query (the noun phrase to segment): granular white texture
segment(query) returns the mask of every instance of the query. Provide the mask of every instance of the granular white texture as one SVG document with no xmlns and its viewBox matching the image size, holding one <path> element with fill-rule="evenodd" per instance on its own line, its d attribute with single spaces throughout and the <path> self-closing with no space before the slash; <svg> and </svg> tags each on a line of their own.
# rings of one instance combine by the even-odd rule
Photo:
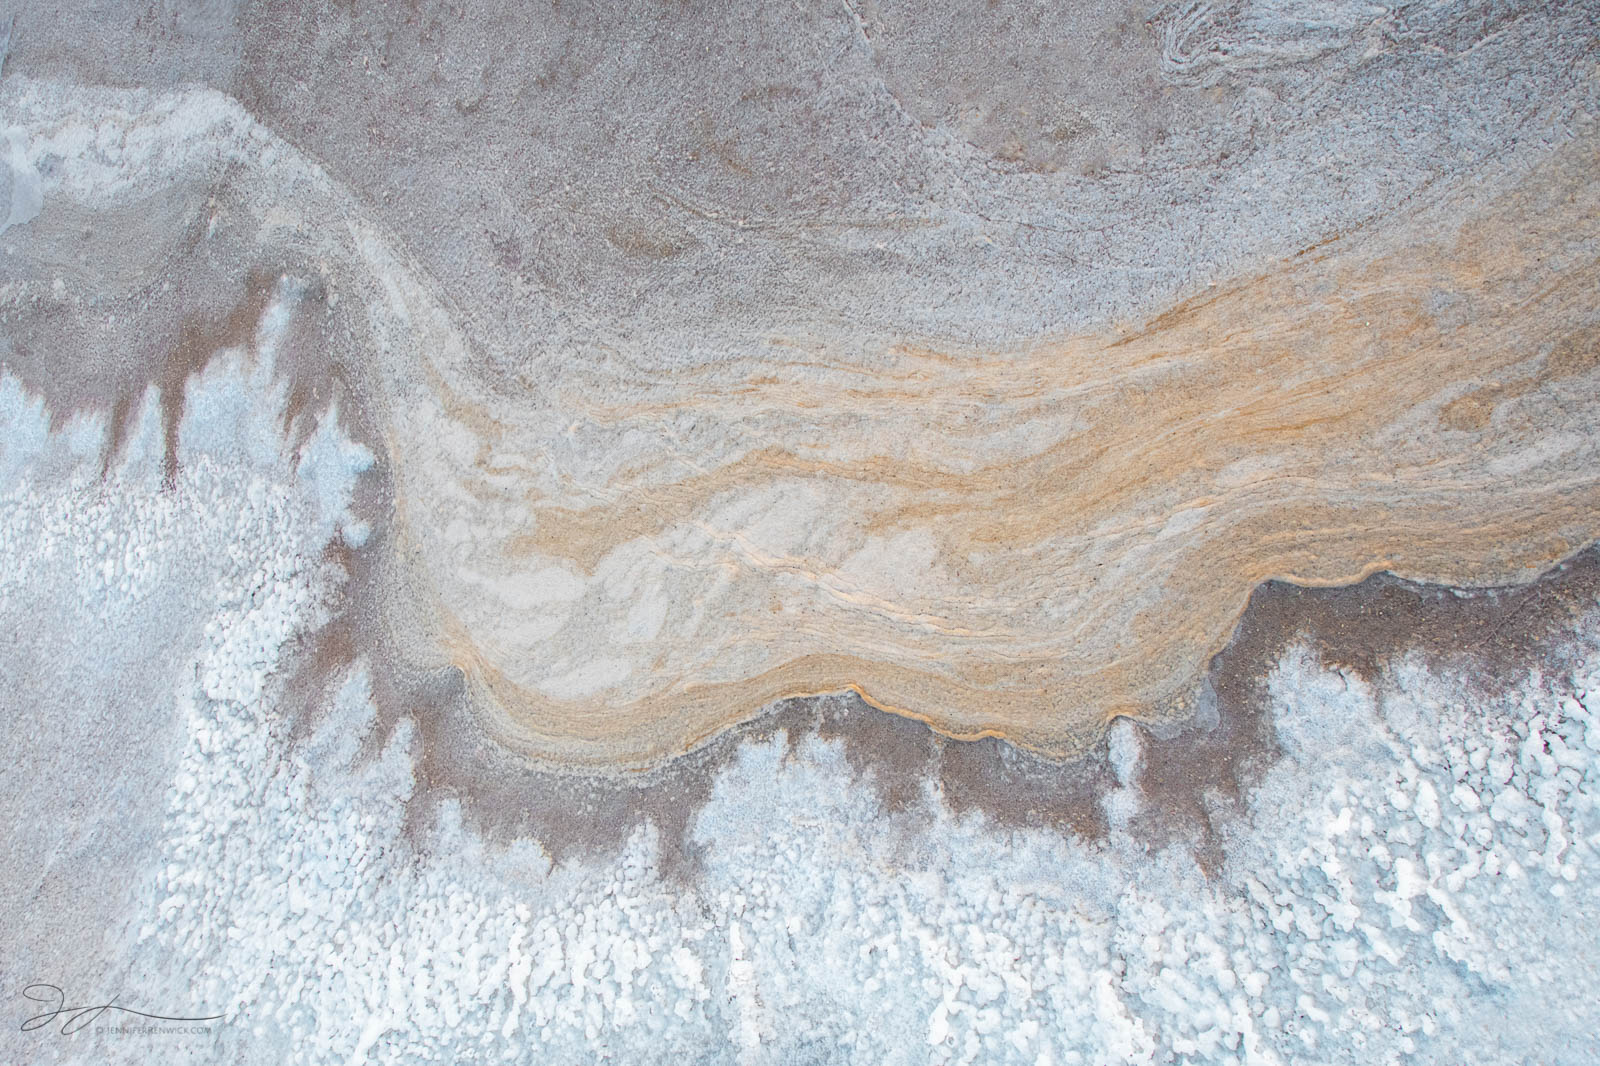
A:
<svg viewBox="0 0 1600 1066">
<path fill-rule="evenodd" d="M 161 695 L 181 723 L 160 823 L 142 830 L 132 903 L 108 931 L 118 969 L 74 978 L 155 1008 L 225 1016 L 206 1035 L 120 1036 L 4 1031 L 7 1058 L 41 1062 L 446 1063 L 1233 1063 L 1594 1061 L 1600 1018 L 1594 959 L 1600 944 L 1595 758 L 1600 751 L 1600 625 L 1592 611 L 1553 658 L 1560 672 L 1526 674 L 1499 696 L 1482 695 L 1468 670 L 1399 660 L 1372 682 L 1322 666 L 1308 649 L 1286 654 L 1271 677 L 1271 714 L 1284 754 L 1220 831 L 1225 863 L 1209 881 L 1182 843 L 1152 854 L 1117 817 L 1101 843 L 951 814 L 931 784 L 920 808 L 890 814 L 836 743 L 814 736 L 747 741 L 720 771 L 691 831 L 702 863 L 690 884 L 661 877 L 655 829 L 640 825 L 620 855 L 550 866 L 536 840 L 508 846 L 479 838 L 452 801 L 421 803 L 414 770 L 421 740 L 411 719 L 379 734 L 367 664 L 356 664 L 301 731 L 285 711 L 282 663 L 338 605 L 342 575 L 323 549 L 356 528 L 348 500 L 372 457 L 343 437 L 332 414 L 297 452 L 279 439 L 284 391 L 270 373 L 274 317 L 295 298 L 286 282 L 248 352 L 227 355 L 191 385 L 175 487 L 162 488 L 153 418 L 142 415 L 119 468 L 103 480 L 91 475 L 104 426 L 90 419 L 49 434 L 42 410 L 10 380 L 0 385 L 7 422 L 0 518 L 0 585 L 9 599 L 49 592 L 121 627 L 59 650 L 91 672 L 107 641 L 160 663 Z M 1113 747 L 1120 805 L 1146 813 L 1138 734 L 1121 725 Z M 148 604 L 195 615 L 157 650 L 136 629 L 159 624 Z"/>
</svg>

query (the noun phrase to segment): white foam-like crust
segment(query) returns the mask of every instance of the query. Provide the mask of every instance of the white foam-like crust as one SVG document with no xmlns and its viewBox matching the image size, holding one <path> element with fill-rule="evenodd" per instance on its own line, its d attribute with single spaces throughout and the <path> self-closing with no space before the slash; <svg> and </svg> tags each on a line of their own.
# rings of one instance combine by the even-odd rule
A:
<svg viewBox="0 0 1600 1066">
<path fill-rule="evenodd" d="M 189 606 L 205 623 L 196 647 L 166 649 L 185 740 L 124 928 L 109 930 L 124 972 L 98 976 L 148 999 L 226 1015 L 207 1037 L 164 1038 L 158 1050 L 170 1062 L 1027 1062 L 1591 1062 L 1600 1020 L 1592 963 L 1600 946 L 1596 759 L 1600 746 L 1600 623 L 1593 612 L 1576 631 L 1571 677 L 1530 676 L 1503 698 L 1471 697 L 1468 676 L 1406 662 L 1374 686 L 1292 651 L 1273 672 L 1271 713 L 1286 753 L 1223 831 L 1224 873 L 1208 883 L 1181 845 L 1153 855 L 1115 826 L 1106 844 L 952 816 L 930 794 L 931 821 L 887 815 L 832 741 L 748 741 L 722 771 L 693 828 L 705 869 L 689 888 L 658 875 L 653 830 L 639 828 L 620 857 L 551 868 L 534 840 L 509 848 L 482 841 L 445 802 L 418 833 L 404 833 L 419 741 L 409 720 L 378 739 L 364 664 L 345 677 L 311 735 L 292 741 L 276 668 L 291 642 L 314 631 L 337 599 L 341 573 L 322 558 L 369 456 L 332 436 L 298 457 L 277 436 L 282 393 L 244 357 L 221 362 L 191 388 L 176 488 L 161 490 L 158 449 L 134 446 L 118 474 L 96 483 L 93 423 L 50 437 L 15 382 L 0 384 L 7 415 L 7 482 L 0 495 L 0 582 L 12 589 L 52 580 L 114 617 L 179 571 L 210 591 Z M 47 1045 L 7 1028 L 7 1054 L 92 1062 L 149 1062 L 149 1040 L 81 1038 Z M 1125 792 L 1138 790 L 1138 747 L 1123 737 L 1115 762 Z"/>
</svg>

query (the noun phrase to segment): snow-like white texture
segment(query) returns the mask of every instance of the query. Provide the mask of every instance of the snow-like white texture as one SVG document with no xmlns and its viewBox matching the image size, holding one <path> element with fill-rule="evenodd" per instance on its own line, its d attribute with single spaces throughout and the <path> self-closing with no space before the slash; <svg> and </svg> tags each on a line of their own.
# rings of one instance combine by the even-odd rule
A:
<svg viewBox="0 0 1600 1066">
<path fill-rule="evenodd" d="M 297 749 L 241 706 L 195 701 L 196 748 L 173 800 L 170 879 L 146 935 L 195 962 L 208 1003 L 247 1014 L 255 1040 L 276 1034 L 308 1061 L 584 1061 L 877 1062 L 1497 1062 L 1542 1053 L 1552 1061 L 1587 1062 L 1600 1009 L 1589 983 L 1597 906 L 1590 703 L 1600 695 L 1600 649 L 1589 648 L 1582 699 L 1557 696 L 1536 681 L 1510 705 L 1450 704 L 1462 681 L 1406 667 L 1380 692 L 1294 655 L 1276 674 L 1276 709 L 1286 735 L 1327 745 L 1282 761 L 1255 795 L 1248 820 L 1229 827 L 1227 874 L 1208 884 L 1181 851 L 1149 858 L 1039 832 L 1002 834 L 974 819 L 910 827 L 885 816 L 834 744 L 809 737 L 792 753 L 782 738 L 746 745 L 720 776 L 694 831 L 707 865 L 692 893 L 667 886 L 655 875 L 651 834 L 638 832 L 621 860 L 530 878 L 503 878 L 454 818 L 433 827 L 429 857 L 418 856 L 397 832 L 411 784 L 409 731 L 400 730 L 373 761 L 356 767 L 351 755 L 373 716 L 359 672 L 347 682 L 321 730 Z"/>
<path fill-rule="evenodd" d="M 143 995 L 227 1016 L 206 1039 L 160 1046 L 166 1061 L 353 1063 L 1230 1063 L 1594 1061 L 1600 1012 L 1594 961 L 1600 948 L 1600 782 L 1600 623 L 1593 612 L 1573 634 L 1569 674 L 1527 678 L 1503 697 L 1472 696 L 1469 676 L 1402 661 L 1374 685 L 1293 651 L 1272 675 L 1272 715 L 1285 752 L 1235 820 L 1223 823 L 1224 872 L 1208 881 L 1182 846 L 1148 855 L 1119 828 L 1102 843 L 951 816 L 930 790 L 926 812 L 887 814 L 833 741 L 748 741 L 721 771 L 692 831 L 704 865 L 692 886 L 661 877 L 653 828 L 639 827 L 620 856 L 551 869 L 534 841 L 507 848 L 478 839 L 452 803 L 416 806 L 416 725 L 407 719 L 380 737 L 365 664 L 352 669 L 302 736 L 279 707 L 285 651 L 320 625 L 339 597 L 340 571 L 321 560 L 369 456 L 326 419 L 308 447 L 290 455 L 279 436 L 281 392 L 262 369 L 271 322 L 257 336 L 257 355 L 228 355 L 191 386 L 177 486 L 161 488 L 159 449 L 133 443 L 120 469 L 103 482 L 90 475 L 94 423 L 51 437 L 42 410 L 11 381 L 0 382 L 7 480 L 0 491 L 0 594 L 17 595 L 49 577 L 116 621 L 172 571 L 202 582 L 194 647 L 164 648 L 185 728 L 150 878 L 125 929 L 127 968 Z M 64 1062 L 149 1062 L 150 1043 L 83 1036 L 50 1051 Z M 1112 743 L 1120 796 L 1138 802 L 1138 733 L 1120 726 Z M 94 657 L 91 642 L 62 654 Z"/>
<path fill-rule="evenodd" d="M 371 467 L 374 457 L 364 446 L 348 440 L 340 430 L 338 408 L 336 404 L 323 414 L 316 431 L 303 449 L 297 471 L 297 479 L 314 488 L 322 521 L 318 533 L 324 538 L 330 537 L 336 528 L 353 547 L 363 547 L 371 529 L 362 521 L 347 521 L 345 517 L 359 476 Z"/>
<path fill-rule="evenodd" d="M 41 177 L 29 158 L 24 131 L 13 128 L 4 133 L 5 153 L 4 164 L 8 172 L 7 179 L 8 193 L 5 217 L 0 220 L 0 234 L 13 227 L 25 225 L 38 215 L 43 201 Z"/>
<path fill-rule="evenodd" d="M 28 483 L 41 482 L 54 488 L 67 487 L 80 491 L 96 474 L 90 462 L 100 454 L 105 431 L 104 418 L 92 415 L 74 417 L 58 432 L 51 434 L 50 417 L 42 400 L 27 393 L 17 378 L 8 373 L 0 373 L 0 473 L 0 500 L 13 499 Z"/>
<path fill-rule="evenodd" d="M 232 98 L 212 90 L 194 89 L 169 94 L 75 86 L 16 77 L 8 79 L 7 117 L 16 124 L 6 131 L 9 164 L 16 173 L 31 174 L 21 217 L 10 224 L 22 224 L 60 197 L 84 203 L 108 203 L 179 176 L 215 172 L 225 165 L 247 162 L 265 165 L 282 162 L 283 148 Z M 290 161 L 293 180 L 306 180 L 303 166 L 298 159 Z M 52 162 L 42 177 L 37 163 L 45 158 Z M 11 211 L 19 211 L 14 192 Z"/>
</svg>

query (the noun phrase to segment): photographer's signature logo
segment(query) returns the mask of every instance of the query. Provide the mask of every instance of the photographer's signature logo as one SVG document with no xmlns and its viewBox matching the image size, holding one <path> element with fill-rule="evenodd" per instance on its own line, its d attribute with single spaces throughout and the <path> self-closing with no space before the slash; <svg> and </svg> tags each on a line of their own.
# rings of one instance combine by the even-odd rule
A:
<svg viewBox="0 0 1600 1066">
<path fill-rule="evenodd" d="M 36 983 L 23 988 L 22 993 L 25 998 L 43 1006 L 45 1011 L 22 1022 L 21 1031 L 30 1031 L 53 1025 L 59 1020 L 60 1032 L 64 1035 L 71 1035 L 94 1023 L 109 1012 L 144 1019 L 146 1023 L 141 1023 L 141 1031 L 159 1031 L 180 1032 L 186 1030 L 158 1028 L 147 1024 L 153 1022 L 182 1023 L 196 1023 L 220 1020 L 223 1015 L 203 1016 L 170 1016 L 142 1011 L 119 1005 L 116 998 L 103 1004 L 84 1006 L 67 1006 L 62 988 L 50 984 Z M 97 1027 L 98 1032 L 105 1027 Z"/>
</svg>

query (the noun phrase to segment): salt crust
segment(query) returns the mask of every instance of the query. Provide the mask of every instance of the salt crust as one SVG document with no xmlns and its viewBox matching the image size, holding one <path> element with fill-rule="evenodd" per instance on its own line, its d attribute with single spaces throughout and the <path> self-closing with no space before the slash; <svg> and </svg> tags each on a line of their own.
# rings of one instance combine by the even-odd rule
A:
<svg viewBox="0 0 1600 1066">
<path fill-rule="evenodd" d="M 121 937 L 145 995 L 167 992 L 229 1018 L 204 1040 L 161 1044 L 171 1062 L 1250 1062 L 1593 1062 L 1600 1015 L 1593 977 L 1600 916 L 1596 759 L 1600 751 L 1600 614 L 1575 629 L 1559 677 L 1531 672 L 1501 697 L 1474 696 L 1469 673 L 1399 660 L 1374 684 L 1324 666 L 1305 648 L 1288 652 L 1271 675 L 1271 712 L 1285 755 L 1250 796 L 1245 816 L 1223 823 L 1224 873 L 1208 883 L 1181 845 L 1153 855 L 1120 828 L 1099 844 L 950 815 L 930 790 L 931 821 L 887 815 L 832 741 L 749 741 L 721 772 L 693 830 L 705 867 L 692 889 L 658 876 L 654 830 L 640 826 L 620 856 L 552 869 L 535 842 L 491 846 L 464 825 L 453 801 L 434 805 L 422 831 L 405 834 L 419 741 L 409 720 L 377 739 L 365 663 L 348 672 L 311 735 L 294 740 L 279 704 L 284 653 L 330 617 L 343 576 L 322 553 L 332 537 L 363 535 L 346 512 L 353 484 L 372 457 L 342 436 L 332 411 L 304 450 L 290 455 L 279 436 L 282 390 L 272 383 L 270 311 L 252 358 L 235 352 L 191 384 L 176 488 L 163 491 L 153 396 L 113 474 L 96 478 L 102 420 L 82 418 L 51 435 L 45 411 L 10 379 L 1 380 L 0 594 L 48 570 L 113 615 L 175 568 L 203 574 L 212 594 L 192 606 L 208 620 L 172 697 L 187 719 L 187 743 L 169 793 L 155 871 Z M 62 1062 L 148 1062 L 153 1044 L 86 1037 L 51 1047 Z M 1124 729 L 1116 738 L 1117 806 L 1140 805 L 1138 738 Z"/>
</svg>

